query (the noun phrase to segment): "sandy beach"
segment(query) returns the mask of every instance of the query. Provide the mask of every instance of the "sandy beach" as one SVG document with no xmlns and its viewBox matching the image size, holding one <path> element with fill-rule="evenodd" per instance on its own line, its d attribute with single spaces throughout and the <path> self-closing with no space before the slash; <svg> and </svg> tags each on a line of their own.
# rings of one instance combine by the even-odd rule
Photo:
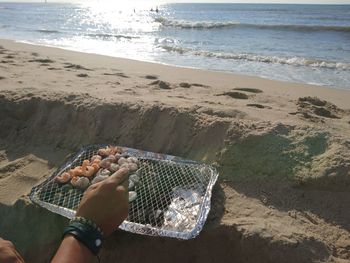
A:
<svg viewBox="0 0 350 263">
<path fill-rule="evenodd" d="M 0 236 L 12 240 L 27 262 L 48 262 L 57 248 L 66 219 L 51 213 L 31 203 L 27 196 L 32 187 L 43 181 L 73 153 L 86 144 L 107 143 L 179 156 L 215 165 L 221 175 L 213 193 L 211 212 L 204 229 L 197 239 L 188 241 L 142 236 L 119 231 L 107 240 L 101 254 L 102 262 L 156 262 L 350 262 L 350 91 L 332 88 L 276 81 L 256 77 L 170 66 L 19 43 L 0 39 Z"/>
</svg>

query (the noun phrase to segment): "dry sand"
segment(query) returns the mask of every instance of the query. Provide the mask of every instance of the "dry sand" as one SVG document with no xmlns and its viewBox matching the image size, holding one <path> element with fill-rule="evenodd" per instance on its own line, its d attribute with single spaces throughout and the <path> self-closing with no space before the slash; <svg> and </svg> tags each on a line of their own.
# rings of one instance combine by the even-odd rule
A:
<svg viewBox="0 0 350 263">
<path fill-rule="evenodd" d="M 33 186 L 45 180 L 67 157 L 83 145 L 97 143 L 109 143 L 180 156 L 217 165 L 221 180 L 215 187 L 211 211 L 206 226 L 198 238 L 188 241 L 141 236 L 118 231 L 106 241 L 102 254 L 102 262 L 350 262 L 350 91 L 267 80 L 261 78 L 175 67 L 22 44 L 1 40 L 0 59 L 0 236 L 12 240 L 28 262 L 47 262 L 57 247 L 66 220 L 31 203 L 26 196 Z"/>
</svg>

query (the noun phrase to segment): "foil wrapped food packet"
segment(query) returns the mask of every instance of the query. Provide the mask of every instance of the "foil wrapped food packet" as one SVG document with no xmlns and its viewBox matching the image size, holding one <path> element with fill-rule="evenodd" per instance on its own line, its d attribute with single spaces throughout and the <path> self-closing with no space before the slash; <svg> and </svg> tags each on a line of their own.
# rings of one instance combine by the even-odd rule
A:
<svg viewBox="0 0 350 263">
<path fill-rule="evenodd" d="M 200 192 L 196 189 L 192 189 L 189 187 L 185 188 L 181 187 L 178 187 L 173 190 L 173 198 L 168 208 L 164 213 L 164 220 L 163 229 L 174 231 L 189 232 L 194 228 L 197 222 L 197 217 L 199 213 L 200 207 L 203 200 L 203 197 Z"/>
</svg>

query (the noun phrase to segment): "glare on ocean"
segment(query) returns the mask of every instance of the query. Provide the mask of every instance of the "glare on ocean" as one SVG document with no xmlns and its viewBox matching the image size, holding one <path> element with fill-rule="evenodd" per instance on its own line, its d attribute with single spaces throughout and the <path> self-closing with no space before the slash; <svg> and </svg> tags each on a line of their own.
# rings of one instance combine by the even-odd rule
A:
<svg viewBox="0 0 350 263">
<path fill-rule="evenodd" d="M 160 3 L 159 2 L 145 1 L 130 1 L 126 2 L 118 1 L 102 0 L 104 1 L 90 1 L 81 4 L 85 12 L 77 12 L 76 16 L 80 16 L 82 22 L 86 24 L 95 25 L 100 29 L 103 27 L 121 32 L 127 31 L 144 32 L 151 32 L 157 30 L 160 24 L 154 22 L 154 13 L 150 12 L 150 9 L 154 9 L 158 7 Z"/>
</svg>

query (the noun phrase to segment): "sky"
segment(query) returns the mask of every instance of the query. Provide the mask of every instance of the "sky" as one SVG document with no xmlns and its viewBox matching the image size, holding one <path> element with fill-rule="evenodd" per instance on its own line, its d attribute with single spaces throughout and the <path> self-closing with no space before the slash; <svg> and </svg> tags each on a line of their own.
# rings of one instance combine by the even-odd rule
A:
<svg viewBox="0 0 350 263">
<path fill-rule="evenodd" d="M 310 4 L 350 4 L 350 0 L 161 0 L 152 1 L 152 2 L 167 3 L 171 2 L 171 3 L 175 2 L 182 3 L 186 2 L 197 3 L 253 3 L 283 3 L 287 4 L 287 3 Z M 36 0 L 0 0 L 0 2 L 42 2 L 44 1 Z M 79 0 L 48 0 L 48 2 L 85 2 L 87 1 Z M 112 2 L 115 4 L 118 0 L 99 0 L 102 2 Z M 135 0 L 138 1 L 143 2 L 147 2 L 147 0 L 141 1 L 143 0 Z M 129 2 L 133 2 L 132 0 Z"/>
</svg>

